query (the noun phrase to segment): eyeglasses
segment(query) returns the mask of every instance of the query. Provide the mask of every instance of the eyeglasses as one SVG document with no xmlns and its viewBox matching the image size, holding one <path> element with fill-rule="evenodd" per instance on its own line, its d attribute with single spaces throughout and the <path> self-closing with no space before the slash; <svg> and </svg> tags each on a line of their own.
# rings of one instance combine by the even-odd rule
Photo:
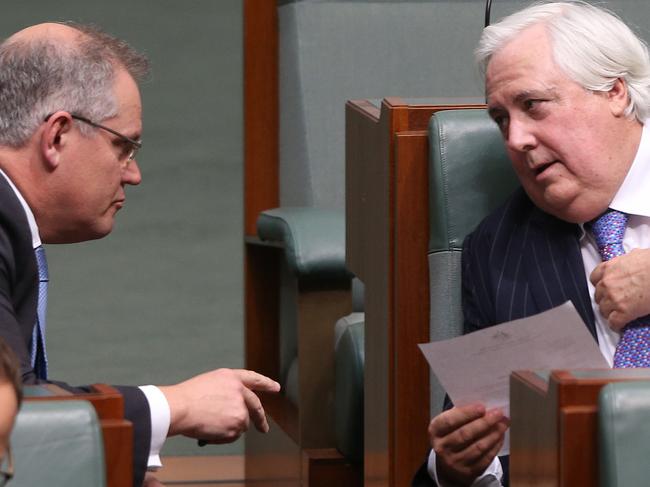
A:
<svg viewBox="0 0 650 487">
<path fill-rule="evenodd" d="M 13 455 L 10 446 L 8 445 L 5 457 L 0 467 L 0 487 L 4 487 L 13 478 L 14 474 Z"/>
<path fill-rule="evenodd" d="M 71 113 L 70 116 L 74 119 L 92 126 L 106 131 L 118 137 L 125 144 L 128 149 L 124 155 L 127 163 L 134 160 L 139 150 L 142 146 L 142 142 L 138 140 L 135 140 L 115 130 L 93 121 L 85 117 Z M 53 114 L 49 114 L 45 119 L 46 122 Z"/>
</svg>

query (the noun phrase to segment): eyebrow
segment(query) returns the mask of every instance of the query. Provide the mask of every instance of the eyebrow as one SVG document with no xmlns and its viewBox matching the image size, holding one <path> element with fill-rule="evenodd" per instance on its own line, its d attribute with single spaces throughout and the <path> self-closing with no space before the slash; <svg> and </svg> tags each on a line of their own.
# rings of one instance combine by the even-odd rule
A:
<svg viewBox="0 0 650 487">
<path fill-rule="evenodd" d="M 518 105 L 522 103 L 526 100 L 532 98 L 543 98 L 554 97 L 558 94 L 554 87 L 549 87 L 551 88 L 540 90 L 524 90 L 516 94 L 513 99 L 513 102 Z M 498 112 L 503 110 L 502 106 L 500 105 L 489 107 L 489 98 L 488 100 L 488 113 L 491 114 L 495 112 Z"/>
<path fill-rule="evenodd" d="M 527 99 L 532 98 L 545 98 L 558 96 L 555 87 L 550 87 L 545 89 L 531 90 L 525 90 L 516 95 L 514 98 L 515 103 L 520 103 Z"/>
</svg>

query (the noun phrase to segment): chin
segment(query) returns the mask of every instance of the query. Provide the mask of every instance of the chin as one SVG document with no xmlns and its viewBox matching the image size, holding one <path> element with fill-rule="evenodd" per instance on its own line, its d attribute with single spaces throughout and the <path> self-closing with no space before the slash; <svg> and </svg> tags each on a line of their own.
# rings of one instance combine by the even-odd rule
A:
<svg viewBox="0 0 650 487">
<path fill-rule="evenodd" d="M 607 205 L 595 205 L 588 202 L 572 200 L 568 200 L 563 203 L 554 202 L 544 206 L 538 205 L 546 212 L 566 222 L 580 224 L 590 221 L 602 214 L 607 209 Z"/>
<path fill-rule="evenodd" d="M 110 225 L 106 225 L 96 228 L 95 227 L 91 233 L 90 231 L 86 240 L 93 240 L 100 239 L 108 235 L 112 232 L 113 226 L 113 222 L 111 221 Z"/>
<path fill-rule="evenodd" d="M 113 222 L 111 219 L 110 224 L 106 223 L 100 225 L 96 224 L 77 229 L 78 230 L 69 235 L 66 242 L 58 242 L 61 243 L 77 243 L 87 241 L 100 239 L 110 234 L 113 228 Z"/>
</svg>

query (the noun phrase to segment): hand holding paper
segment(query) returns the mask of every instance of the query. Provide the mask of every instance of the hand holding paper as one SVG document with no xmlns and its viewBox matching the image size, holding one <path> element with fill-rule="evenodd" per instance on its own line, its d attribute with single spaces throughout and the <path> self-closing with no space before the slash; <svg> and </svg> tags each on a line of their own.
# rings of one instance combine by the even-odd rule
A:
<svg viewBox="0 0 650 487">
<path fill-rule="evenodd" d="M 609 368 L 596 343 L 571 303 L 567 303 L 538 315 L 495 326 L 453 339 L 419 345 L 429 364 L 456 406 L 479 403 L 488 408 L 500 408 L 509 416 L 509 376 L 513 370 L 544 369 L 576 369 Z M 500 454 L 507 453 L 509 446 L 507 436 Z"/>
<path fill-rule="evenodd" d="M 484 406 L 475 404 L 451 408 L 431 420 L 428 431 L 432 447 L 436 453 L 438 467 L 437 472 L 456 485 L 469 485 L 487 468 L 501 448 L 504 441 L 504 434 L 509 425 L 509 421 L 499 409 L 486 410 Z"/>
</svg>

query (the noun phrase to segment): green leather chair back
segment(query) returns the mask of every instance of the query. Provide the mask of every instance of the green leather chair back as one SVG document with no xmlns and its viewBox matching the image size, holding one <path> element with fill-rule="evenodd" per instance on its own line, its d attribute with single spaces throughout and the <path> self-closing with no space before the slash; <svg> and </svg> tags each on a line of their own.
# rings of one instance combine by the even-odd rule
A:
<svg viewBox="0 0 650 487">
<path fill-rule="evenodd" d="M 430 340 L 435 341 L 462 335 L 463 325 L 461 302 L 461 254 L 463 240 L 487 214 L 496 208 L 519 185 L 509 161 L 500 132 L 485 110 L 451 110 L 436 113 L 431 119 L 429 127 L 430 148 L 429 175 L 430 238 L 428 253 L 430 284 Z M 431 406 L 432 414 L 439 412 L 443 406 L 444 392 L 436 379 L 432 376 L 431 389 Z"/>
<path fill-rule="evenodd" d="M 52 487 L 106 487 L 106 477 L 102 434 L 95 410 L 89 402 L 68 400 L 62 401 L 28 401 L 24 402 L 18 415 L 11 437 L 11 448 L 13 453 L 15 474 L 10 486 L 17 487 L 47 486 Z"/>
<path fill-rule="evenodd" d="M 650 447 L 650 381 L 612 382 L 602 389 L 599 395 L 598 423 L 599 427 L 598 435 L 600 478 L 599 486 L 604 487 L 623 487 L 646 486 L 650 484 L 650 463 L 647 458 Z"/>
</svg>

